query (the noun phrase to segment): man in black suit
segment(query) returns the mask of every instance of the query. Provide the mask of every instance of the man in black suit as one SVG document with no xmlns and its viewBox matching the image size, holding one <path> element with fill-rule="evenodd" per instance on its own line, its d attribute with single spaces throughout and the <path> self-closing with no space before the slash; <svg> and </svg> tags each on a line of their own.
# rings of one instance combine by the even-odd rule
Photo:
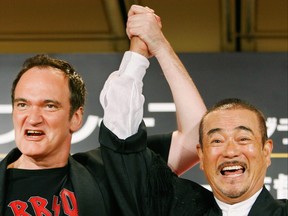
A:
<svg viewBox="0 0 288 216">
<path fill-rule="evenodd" d="M 273 141 L 267 137 L 267 131 L 265 118 L 261 111 L 252 105 L 242 100 L 233 98 L 223 100 L 218 103 L 207 112 L 201 120 L 199 133 L 200 139 L 200 143 L 197 148 L 200 159 L 200 167 L 204 172 L 209 183 L 212 189 L 215 200 L 213 207 L 208 211 L 208 215 L 245 215 L 287 215 L 288 204 L 286 200 L 275 200 L 264 186 L 264 180 L 267 169 L 271 163 L 270 157 L 273 147 Z"/>
<path fill-rule="evenodd" d="M 140 184 L 144 199 L 140 201 L 148 214 L 152 212 L 156 215 L 244 215 L 288 215 L 288 205 L 287 200 L 275 200 L 263 185 L 267 169 L 271 163 L 270 157 L 273 147 L 272 139 L 268 139 L 265 119 L 263 115 L 258 109 L 244 101 L 237 99 L 226 99 L 218 103 L 205 114 L 201 121 L 199 133 L 201 143 L 196 147 L 200 158 L 200 167 L 204 172 L 213 190 L 213 194 L 199 185 L 179 178 L 171 172 L 158 156 L 144 147 L 147 139 L 143 125 L 139 127 L 138 132 L 129 137 L 119 138 L 109 131 L 110 127 L 106 128 L 104 115 L 104 124 L 101 128 L 100 138 L 104 159 L 108 156 L 106 163 L 112 162 L 110 167 L 115 167 L 115 172 L 121 170 L 128 175 L 135 172 L 135 165 L 143 174 L 143 179 L 131 179 Z M 145 42 L 150 53 L 156 56 L 170 46 L 159 29 L 156 19 L 147 19 L 145 14 L 140 7 L 135 8 L 131 7 L 127 30 L 132 36 L 137 36 Z M 123 150 L 134 143 L 135 147 L 134 151 L 125 156 Z M 127 166 L 130 158 L 134 158 L 133 165 Z M 135 191 L 136 196 L 141 196 L 138 187 Z M 117 185 L 117 179 L 111 183 Z M 111 160 L 113 157 L 119 160 Z M 115 178 L 122 174 L 118 173 Z M 150 30 L 145 31 L 145 27 Z"/>
</svg>

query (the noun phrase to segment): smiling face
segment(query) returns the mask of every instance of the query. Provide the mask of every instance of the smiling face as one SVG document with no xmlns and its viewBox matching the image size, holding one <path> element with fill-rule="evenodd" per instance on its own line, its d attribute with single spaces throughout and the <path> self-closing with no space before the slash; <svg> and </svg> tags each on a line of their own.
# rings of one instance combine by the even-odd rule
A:
<svg viewBox="0 0 288 216">
<path fill-rule="evenodd" d="M 70 94 L 68 85 L 68 81 L 63 72 L 58 69 L 50 67 L 33 67 L 23 74 L 16 87 L 15 91 L 15 95 L 13 103 L 13 120 L 15 131 L 15 141 L 22 154 L 19 160 L 18 167 L 27 168 L 48 167 L 59 167 L 65 165 L 69 156 L 72 133 L 80 128 L 82 120 L 82 108 L 76 111 L 70 119 L 69 113 L 70 111 Z"/>
<path fill-rule="evenodd" d="M 273 147 L 272 140 L 267 140 L 263 146 L 262 135 L 260 131 L 259 121 L 255 113 L 247 109 L 238 109 L 218 110 L 210 112 L 205 118 L 203 122 L 203 148 L 197 147 L 198 152 L 200 159 L 200 168 L 203 170 L 215 196 L 222 201 L 231 204 L 246 200 L 263 187 L 265 177 L 267 168 L 271 163 L 270 156 Z"/>
</svg>

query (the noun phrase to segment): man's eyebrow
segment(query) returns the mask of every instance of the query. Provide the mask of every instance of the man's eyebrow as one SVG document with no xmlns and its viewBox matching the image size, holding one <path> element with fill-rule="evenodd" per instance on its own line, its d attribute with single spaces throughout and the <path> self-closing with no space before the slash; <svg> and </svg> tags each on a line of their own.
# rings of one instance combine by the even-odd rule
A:
<svg viewBox="0 0 288 216">
<path fill-rule="evenodd" d="M 47 99 L 43 101 L 45 102 L 42 104 L 48 105 L 46 104 L 51 104 L 55 105 L 59 107 L 62 107 L 62 103 L 56 100 L 51 99 Z"/>
<path fill-rule="evenodd" d="M 14 102 L 24 101 L 22 102 L 27 102 L 27 99 L 23 98 L 15 98 L 13 102 L 16 103 Z"/>
<path fill-rule="evenodd" d="M 244 130 L 252 133 L 253 134 L 254 134 L 252 129 L 248 128 L 250 127 L 242 126 L 242 125 L 237 127 L 234 129 L 239 130 Z"/>
<path fill-rule="evenodd" d="M 253 129 L 251 129 L 248 127 L 241 125 L 237 127 L 233 130 L 242 130 L 250 132 L 253 134 L 254 134 L 252 130 Z M 224 130 L 220 128 L 214 128 L 210 130 L 207 132 L 207 134 L 208 136 L 217 132 L 222 131 Z"/>
<path fill-rule="evenodd" d="M 61 104 L 59 101 L 50 99 L 48 99 L 44 100 L 45 105 L 46 104 L 51 103 L 58 105 L 62 105 Z M 17 98 L 13 100 L 14 103 L 21 102 L 27 102 L 28 100 L 24 98 Z"/>
<path fill-rule="evenodd" d="M 222 130 L 221 128 L 214 128 L 210 130 L 207 132 L 208 137 L 209 136 L 214 133 L 218 132 Z"/>
<path fill-rule="evenodd" d="M 52 103 L 60 105 L 61 103 L 59 101 L 50 99 L 46 99 L 45 101 L 44 99 L 44 103 Z"/>
</svg>

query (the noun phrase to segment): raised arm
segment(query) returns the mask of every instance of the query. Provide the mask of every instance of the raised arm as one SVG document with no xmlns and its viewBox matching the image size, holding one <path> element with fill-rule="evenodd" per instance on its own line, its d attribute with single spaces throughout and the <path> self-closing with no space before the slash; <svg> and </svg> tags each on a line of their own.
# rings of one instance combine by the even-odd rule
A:
<svg viewBox="0 0 288 216">
<path fill-rule="evenodd" d="M 198 162 L 199 160 L 196 149 L 199 139 L 198 131 L 199 123 L 206 110 L 205 105 L 191 77 L 167 40 L 161 30 L 161 23 L 160 18 L 153 13 L 152 14 L 150 8 L 133 5 L 128 14 L 127 33 L 130 38 L 136 36 L 143 40 L 148 47 L 149 55 L 156 57 L 161 67 L 167 81 L 171 89 L 176 108 L 177 124 L 177 130 L 173 132 L 172 140 L 168 160 L 168 164 L 175 173 L 179 175 L 186 171 Z"/>
<path fill-rule="evenodd" d="M 149 9 L 145 8 L 145 13 L 154 18 L 147 23 L 156 21 L 155 30 L 151 31 L 157 33 L 153 36 L 159 36 L 159 43 L 163 39 L 164 50 L 156 51 L 149 44 L 149 38 L 152 40 L 153 33 L 146 38 L 128 36 L 131 38 L 131 46 L 130 51 L 125 53 L 121 64 L 119 70 L 111 74 L 105 84 L 100 96 L 100 100 L 104 110 L 104 115 L 99 134 L 99 141 L 101 145 L 101 154 L 105 170 L 111 189 L 111 193 L 119 204 L 119 206 L 124 215 L 162 215 L 183 215 L 191 211 L 186 209 L 186 205 L 195 212 L 204 208 L 199 207 L 199 197 L 203 193 L 194 189 L 195 185 L 185 184 L 186 180 L 178 178 L 174 175 L 163 160 L 157 155 L 151 151 L 146 147 L 147 141 L 147 136 L 144 124 L 140 124 L 143 117 L 143 109 L 144 97 L 142 94 L 142 79 L 149 64 L 148 59 L 144 56 L 151 56 L 155 55 L 164 70 L 165 75 L 170 82 L 169 84 L 174 90 L 173 97 L 177 97 L 176 105 L 178 113 L 180 108 L 183 113 L 180 118 L 179 131 L 175 131 L 173 134 L 172 148 L 171 152 L 175 157 L 170 156 L 169 161 L 176 172 L 179 173 L 189 167 L 188 163 L 197 161 L 193 155 L 194 149 L 189 153 L 184 144 L 189 137 L 192 130 L 183 130 L 186 126 L 181 122 L 186 115 L 185 100 L 181 100 L 181 93 L 188 91 L 197 91 L 190 77 L 178 58 L 160 31 L 161 27 L 160 19 Z M 187 152 L 188 159 L 182 160 L 178 158 L 184 157 Z M 187 124 L 190 128 L 191 122 L 185 121 Z M 194 199 L 189 200 L 190 193 Z M 169 64 L 171 64 L 172 69 L 169 69 Z M 176 79 L 176 84 L 171 80 Z M 185 98 L 191 97 L 191 93 L 188 97 L 184 95 Z M 138 17 L 137 12 L 133 16 Z M 205 210 L 207 201 L 205 198 Z M 203 103 L 198 93 L 202 105 Z M 188 194 L 187 191 L 193 189 Z M 180 214 L 182 210 L 184 214 Z M 199 215 L 203 215 L 202 211 Z M 176 150 L 173 149 L 175 145 Z"/>
</svg>

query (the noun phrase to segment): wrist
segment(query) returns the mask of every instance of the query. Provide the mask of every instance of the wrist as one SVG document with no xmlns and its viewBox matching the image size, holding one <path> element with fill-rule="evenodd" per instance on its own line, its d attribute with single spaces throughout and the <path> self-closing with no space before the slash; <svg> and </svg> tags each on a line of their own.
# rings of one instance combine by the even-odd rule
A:
<svg viewBox="0 0 288 216">
<path fill-rule="evenodd" d="M 137 53 L 147 58 L 149 57 L 149 53 L 146 45 L 139 37 L 135 37 L 135 36 L 131 38 L 130 48 L 129 50 L 133 52 Z"/>
</svg>

